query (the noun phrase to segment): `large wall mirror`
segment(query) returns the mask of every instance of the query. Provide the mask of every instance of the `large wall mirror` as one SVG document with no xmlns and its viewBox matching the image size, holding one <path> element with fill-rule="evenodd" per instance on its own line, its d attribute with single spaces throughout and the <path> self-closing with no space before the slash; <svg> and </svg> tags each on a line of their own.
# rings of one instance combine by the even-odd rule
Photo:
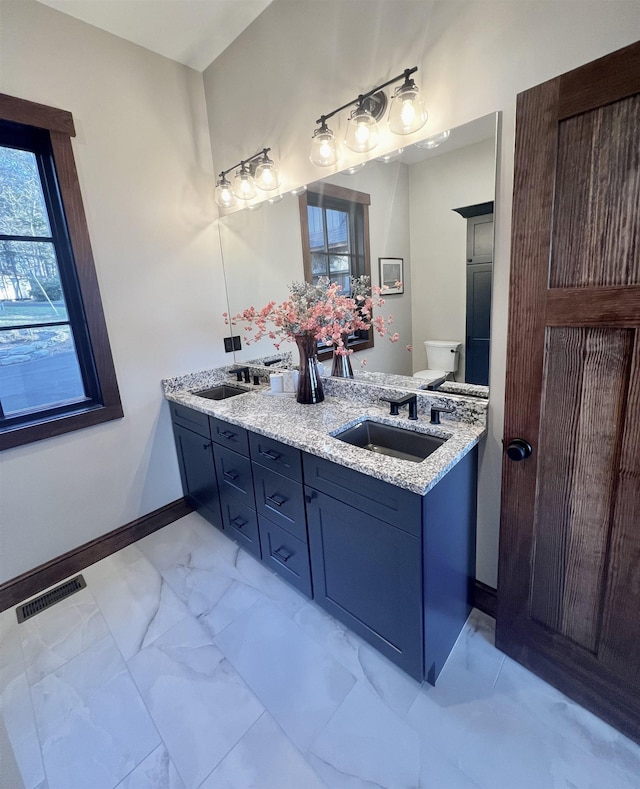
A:
<svg viewBox="0 0 640 789">
<path fill-rule="evenodd" d="M 489 326 L 496 166 L 497 114 L 491 114 L 450 130 L 448 136 L 444 134 L 410 146 L 389 161 L 371 160 L 357 172 L 335 174 L 308 187 L 312 191 L 327 183 L 369 195 L 369 240 L 372 282 L 380 285 L 380 260 L 402 260 L 403 293 L 388 295 L 382 311 L 392 315 L 400 340 L 396 345 L 376 336 L 374 347 L 353 354 L 352 363 L 356 375 L 378 373 L 411 376 L 434 365 L 426 360 L 425 340 L 460 342 L 455 381 L 477 384 L 488 384 Z M 251 305 L 261 307 L 271 300 L 285 300 L 290 282 L 304 279 L 299 198 L 288 194 L 281 201 L 228 215 L 219 221 L 229 307 L 232 315 Z M 265 337 L 258 343 L 250 344 L 235 352 L 236 363 L 275 353 L 273 343 Z"/>
</svg>

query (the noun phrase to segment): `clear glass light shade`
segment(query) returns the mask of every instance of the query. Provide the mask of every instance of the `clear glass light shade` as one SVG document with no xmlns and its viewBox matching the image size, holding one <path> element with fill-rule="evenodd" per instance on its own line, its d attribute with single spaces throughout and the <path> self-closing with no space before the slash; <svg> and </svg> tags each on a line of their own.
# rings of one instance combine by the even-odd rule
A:
<svg viewBox="0 0 640 789">
<path fill-rule="evenodd" d="M 269 191 L 275 189 L 279 186 L 279 180 L 278 171 L 273 161 L 265 155 L 259 161 L 255 170 L 254 178 L 256 186 L 263 191 Z"/>
<path fill-rule="evenodd" d="M 437 147 L 448 139 L 450 135 L 450 130 L 446 130 L 438 134 L 430 137 L 426 139 L 415 144 L 417 148 L 428 149 L 433 149 Z"/>
<path fill-rule="evenodd" d="M 236 198 L 233 192 L 231 184 L 223 177 L 217 181 L 215 191 L 215 201 L 218 206 L 223 207 L 230 207 L 234 206 L 236 202 Z"/>
<path fill-rule="evenodd" d="M 378 125 L 374 117 L 364 107 L 358 106 L 351 114 L 348 121 L 345 137 L 345 145 L 351 150 L 355 152 L 366 152 L 372 150 L 377 145 L 379 133 Z"/>
<path fill-rule="evenodd" d="M 333 165 L 338 161 L 339 155 L 339 147 L 332 130 L 324 125 L 314 131 L 310 156 L 310 161 L 317 166 L 329 166 Z"/>
<path fill-rule="evenodd" d="M 423 98 L 417 86 L 411 80 L 396 89 L 392 101 L 389 116 L 389 128 L 394 133 L 403 135 L 410 134 L 417 131 L 424 126 L 428 117 Z"/>
<path fill-rule="evenodd" d="M 247 168 L 242 168 L 236 173 L 233 190 L 237 198 L 244 200 L 249 200 L 256 196 L 256 186 L 255 181 L 251 174 Z"/>
</svg>

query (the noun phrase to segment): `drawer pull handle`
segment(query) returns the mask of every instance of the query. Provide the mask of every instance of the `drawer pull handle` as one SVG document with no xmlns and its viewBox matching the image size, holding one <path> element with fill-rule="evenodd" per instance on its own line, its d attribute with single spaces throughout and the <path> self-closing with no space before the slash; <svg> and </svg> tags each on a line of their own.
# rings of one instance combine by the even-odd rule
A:
<svg viewBox="0 0 640 789">
<path fill-rule="evenodd" d="M 232 524 L 237 528 L 241 530 L 247 523 L 247 521 L 242 519 L 239 515 L 234 518 L 230 520 L 231 524 Z"/>
<path fill-rule="evenodd" d="M 275 452 L 271 450 L 266 450 L 259 453 L 264 457 L 273 462 L 276 462 L 283 456 L 279 453 Z"/>
<path fill-rule="evenodd" d="M 220 435 L 229 440 L 231 440 L 236 437 L 236 433 L 228 430 L 220 430 L 219 433 Z"/>
<path fill-rule="evenodd" d="M 278 558 L 285 563 L 294 555 L 294 552 L 287 550 L 284 545 L 280 547 L 273 551 L 273 556 Z"/>
<path fill-rule="evenodd" d="M 207 450 L 211 448 L 211 442 L 210 442 L 202 444 L 202 448 L 205 450 Z"/>
<path fill-rule="evenodd" d="M 280 508 L 288 499 L 278 494 L 274 494 L 266 497 L 266 501 Z"/>
<path fill-rule="evenodd" d="M 223 476 L 227 479 L 234 481 L 238 478 L 239 474 L 236 471 L 232 470 L 231 471 L 227 471 L 223 472 Z"/>
<path fill-rule="evenodd" d="M 311 503 L 317 496 L 317 492 L 313 491 L 309 494 L 305 494 L 305 499 L 307 503 Z"/>
</svg>

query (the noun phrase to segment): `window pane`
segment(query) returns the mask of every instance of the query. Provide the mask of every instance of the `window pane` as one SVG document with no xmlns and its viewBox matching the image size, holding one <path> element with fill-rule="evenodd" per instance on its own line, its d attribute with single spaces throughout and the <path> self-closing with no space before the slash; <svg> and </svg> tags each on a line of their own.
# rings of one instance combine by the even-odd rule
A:
<svg viewBox="0 0 640 789">
<path fill-rule="evenodd" d="M 323 209 L 316 206 L 307 206 L 310 247 L 311 250 L 325 250 L 324 222 Z"/>
<path fill-rule="evenodd" d="M 50 236 L 51 234 L 35 155 L 31 152 L 4 147 L 0 147 L 0 182 L 2 186 L 0 193 L 0 234 L 11 235 Z"/>
<path fill-rule="evenodd" d="M 85 399 L 85 393 L 70 327 L 66 325 L 43 328 L 0 331 L 0 401 L 6 417 L 11 416 L 21 411 L 53 407 Z"/>
<path fill-rule="evenodd" d="M 312 252 L 312 272 L 314 277 L 321 276 L 328 276 L 329 273 L 328 268 L 328 256 L 322 253 Z"/>
<path fill-rule="evenodd" d="M 350 295 L 350 278 L 348 274 L 344 275 L 336 275 L 332 274 L 329 281 L 338 283 L 341 287 L 341 293 L 345 295 Z"/>
<path fill-rule="evenodd" d="M 349 252 L 349 230 L 348 213 L 329 209 L 326 212 L 327 232 L 329 247 L 332 251 L 339 252 Z"/>
<path fill-rule="evenodd" d="M 350 257 L 347 255 L 330 255 L 330 269 L 331 273 L 339 273 L 350 272 Z"/>
<path fill-rule="evenodd" d="M 0 241 L 0 326 L 11 326 L 49 321 L 59 321 L 66 322 L 68 318 L 53 244 L 49 242 Z"/>
</svg>

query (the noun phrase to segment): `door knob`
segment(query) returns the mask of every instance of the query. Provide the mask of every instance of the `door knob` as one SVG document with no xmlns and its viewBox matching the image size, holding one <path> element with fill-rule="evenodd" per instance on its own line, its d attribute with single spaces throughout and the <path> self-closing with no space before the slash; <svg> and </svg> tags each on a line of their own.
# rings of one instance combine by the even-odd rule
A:
<svg viewBox="0 0 640 789">
<path fill-rule="evenodd" d="M 533 450 L 529 442 L 524 439 L 516 438 L 509 442 L 506 452 L 509 458 L 514 461 L 521 461 L 531 456 Z"/>
</svg>

